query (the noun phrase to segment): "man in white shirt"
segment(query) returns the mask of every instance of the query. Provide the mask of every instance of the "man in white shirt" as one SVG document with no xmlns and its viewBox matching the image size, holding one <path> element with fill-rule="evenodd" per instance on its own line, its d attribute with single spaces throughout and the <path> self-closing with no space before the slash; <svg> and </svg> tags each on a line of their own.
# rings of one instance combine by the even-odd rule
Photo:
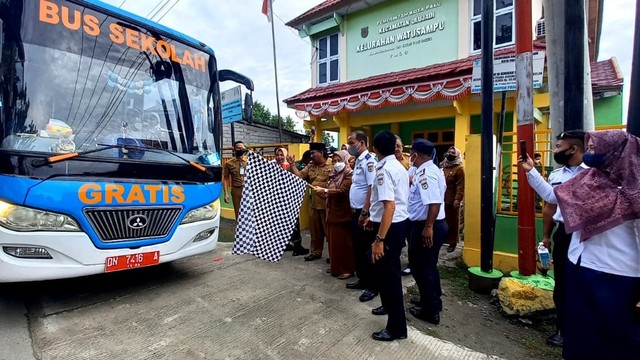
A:
<svg viewBox="0 0 640 360">
<path fill-rule="evenodd" d="M 445 218 L 444 199 L 446 188 L 446 183 L 443 172 L 433 161 L 435 150 L 434 144 L 424 139 L 415 139 L 412 145 L 411 156 L 416 158 L 413 163 L 416 168 L 409 194 L 408 207 L 409 217 L 411 221 L 410 232 L 409 260 L 412 265 L 412 272 L 420 293 L 419 305 L 410 309 L 410 313 L 417 318 L 437 325 L 440 321 L 440 314 L 442 308 L 440 276 L 437 265 L 440 248 L 447 238 L 448 228 Z"/>
<path fill-rule="evenodd" d="M 365 228 L 371 229 L 375 234 L 375 240 L 371 247 L 371 260 L 374 264 L 376 280 L 379 284 L 382 306 L 372 310 L 373 315 L 388 315 L 387 326 L 382 330 L 372 334 L 372 339 L 380 341 L 390 341 L 407 338 L 407 328 L 403 300 L 400 256 L 409 225 L 408 218 L 407 204 L 409 185 L 408 174 L 406 170 L 394 156 L 396 136 L 389 131 L 382 131 L 375 136 L 373 145 L 380 161 L 376 169 L 376 179 L 371 192 L 371 205 L 368 210 L 365 205 L 364 211 L 370 210 L 370 216 L 364 222 Z"/>
<path fill-rule="evenodd" d="M 349 194 L 350 204 L 353 212 L 352 223 L 352 235 L 356 269 L 356 273 L 358 280 L 352 283 L 347 283 L 346 287 L 350 289 L 360 289 L 364 290 L 359 299 L 363 302 L 373 300 L 378 294 L 378 289 L 374 286 L 373 277 L 373 270 L 370 259 L 367 257 L 367 253 L 370 249 L 374 236 L 367 236 L 361 224 L 369 214 L 367 212 L 363 212 L 363 208 L 370 208 L 370 203 L 371 189 L 375 180 L 375 173 L 376 161 L 373 155 L 367 150 L 368 144 L 368 137 L 363 131 L 353 131 L 348 138 L 348 151 L 350 155 L 356 157 L 353 169 L 354 171 Z"/>
<path fill-rule="evenodd" d="M 543 243 L 549 249 L 549 239 L 552 231 L 556 224 L 559 225 L 553 236 L 553 248 L 552 253 L 554 268 L 555 287 L 553 296 L 556 309 L 556 332 L 547 339 L 547 344 L 551 346 L 563 347 L 563 329 L 565 314 L 566 280 L 566 269 L 568 258 L 568 251 L 571 240 L 571 234 L 565 231 L 564 222 L 561 211 L 557 205 L 557 200 L 554 193 L 554 188 L 572 178 L 586 167 L 581 163 L 585 149 L 584 144 L 585 132 L 580 130 L 565 131 L 557 136 L 557 140 L 553 155 L 555 162 L 563 166 L 551 172 L 547 183 L 535 168 L 534 160 L 529 157 L 527 162 L 518 161 L 526 172 L 528 181 L 530 185 L 546 203 L 543 212 Z"/>
</svg>

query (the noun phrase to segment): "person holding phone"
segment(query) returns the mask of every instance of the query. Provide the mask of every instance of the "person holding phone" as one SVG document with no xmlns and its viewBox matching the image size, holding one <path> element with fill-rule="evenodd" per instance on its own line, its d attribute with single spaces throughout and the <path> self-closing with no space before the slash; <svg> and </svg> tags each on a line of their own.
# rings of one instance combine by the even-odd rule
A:
<svg viewBox="0 0 640 360">
<path fill-rule="evenodd" d="M 434 163 L 435 153 L 435 145 L 427 140 L 423 139 L 415 139 L 412 145 L 411 156 L 416 158 L 413 162 L 416 169 L 410 189 L 408 204 L 409 217 L 411 221 L 410 230 L 409 260 L 412 265 L 412 272 L 419 290 L 420 298 L 415 307 L 410 309 L 410 313 L 417 318 L 437 325 L 440 321 L 440 313 L 442 309 L 442 293 L 439 272 L 437 267 L 439 252 L 447 237 L 448 227 L 445 217 L 445 204 L 446 182 L 443 171 Z"/>
<path fill-rule="evenodd" d="M 562 347 L 563 343 L 564 324 L 566 305 L 566 269 L 568 258 L 568 251 L 572 233 L 565 230 L 563 214 L 557 204 L 554 188 L 569 180 L 588 167 L 582 163 L 585 149 L 584 142 L 585 132 L 580 130 L 565 131 L 558 135 L 553 155 L 555 162 L 563 167 L 551 171 L 547 182 L 537 170 L 534 161 L 526 155 L 526 149 L 522 152 L 523 156 L 519 160 L 519 164 L 525 171 L 529 184 L 545 202 L 543 210 L 543 243 L 545 247 L 550 248 L 551 233 L 557 224 L 557 228 L 553 236 L 553 244 L 552 253 L 555 284 L 553 297 L 556 310 L 556 332 L 549 336 L 546 342 L 549 346 Z"/>
<path fill-rule="evenodd" d="M 388 320 L 385 328 L 372 334 L 372 339 L 380 341 L 390 341 L 407 338 L 407 329 L 402 290 L 400 257 L 408 229 L 408 218 L 407 203 L 409 187 L 409 179 L 407 171 L 394 155 L 396 139 L 394 134 L 389 131 L 382 131 L 376 135 L 373 142 L 375 153 L 381 160 L 376 168 L 375 180 L 371 193 L 371 203 L 370 208 L 363 208 L 364 213 L 369 215 L 364 221 L 365 228 L 371 229 L 371 234 L 375 234 L 375 239 L 371 247 L 371 260 L 374 265 L 375 280 L 379 284 L 382 306 L 372 310 L 373 315 L 388 315 Z"/>
</svg>

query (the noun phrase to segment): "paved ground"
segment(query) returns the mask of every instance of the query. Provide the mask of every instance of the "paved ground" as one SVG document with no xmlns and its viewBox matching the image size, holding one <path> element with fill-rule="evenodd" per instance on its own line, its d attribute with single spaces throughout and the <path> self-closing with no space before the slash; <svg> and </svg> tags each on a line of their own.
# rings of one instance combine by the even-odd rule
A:
<svg viewBox="0 0 640 360">
<path fill-rule="evenodd" d="M 22 285 L 0 286 L 0 359 L 60 359 L 350 359 L 486 359 L 490 357 L 460 346 L 428 336 L 410 326 L 408 339 L 389 343 L 380 343 L 370 339 L 370 334 L 384 327 L 387 318 L 372 316 L 369 311 L 380 303 L 378 299 L 362 304 L 356 299 L 360 292 L 345 289 L 344 283 L 324 273 L 327 266 L 324 260 L 308 263 L 287 253 L 281 263 L 273 264 L 248 256 L 231 256 L 229 243 L 221 243 L 218 250 L 213 253 L 157 267 L 79 279 Z M 29 315 L 28 328 L 22 305 L 15 296 L 25 297 Z"/>
</svg>

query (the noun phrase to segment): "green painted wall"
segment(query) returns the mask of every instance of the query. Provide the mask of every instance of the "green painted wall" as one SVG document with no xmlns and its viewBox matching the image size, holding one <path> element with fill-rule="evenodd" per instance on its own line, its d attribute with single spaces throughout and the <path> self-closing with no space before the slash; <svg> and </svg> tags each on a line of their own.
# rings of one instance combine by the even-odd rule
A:
<svg viewBox="0 0 640 360">
<path fill-rule="evenodd" d="M 622 94 L 620 94 L 615 96 L 594 100 L 594 114 L 596 126 L 611 125 L 618 125 L 622 124 L 623 100 Z"/>
<path fill-rule="evenodd" d="M 517 222 L 518 220 L 516 216 L 502 215 L 497 215 L 496 224 L 496 228 L 494 248 L 497 251 L 514 254 L 518 254 L 518 229 Z M 536 218 L 535 227 L 536 225 L 536 239 L 542 239 L 542 218 Z"/>
<path fill-rule="evenodd" d="M 375 125 L 372 125 L 371 128 L 371 135 L 370 144 L 372 147 L 373 142 L 373 138 L 378 132 L 386 130 L 391 130 L 390 124 L 379 124 Z"/>
<path fill-rule="evenodd" d="M 347 55 L 347 80 L 359 79 L 375 75 L 450 61 L 457 59 L 458 43 L 458 0 L 427 1 L 423 0 L 394 0 L 384 2 L 349 16 L 346 23 Z"/>
</svg>

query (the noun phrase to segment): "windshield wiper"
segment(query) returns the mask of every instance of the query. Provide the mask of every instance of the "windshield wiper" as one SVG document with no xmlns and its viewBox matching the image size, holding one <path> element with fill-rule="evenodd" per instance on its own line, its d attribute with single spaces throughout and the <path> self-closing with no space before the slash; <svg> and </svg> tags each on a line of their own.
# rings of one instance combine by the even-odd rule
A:
<svg viewBox="0 0 640 360">
<path fill-rule="evenodd" d="M 186 159 L 169 150 L 153 148 L 141 146 L 122 144 L 111 145 L 105 144 L 98 144 L 100 148 L 89 150 L 51 156 L 45 159 L 40 159 L 33 162 L 33 167 L 38 167 L 52 164 L 85 155 L 111 149 L 136 150 L 142 150 L 159 153 L 166 153 L 172 155 L 187 164 L 201 171 L 206 172 L 207 170 L 205 167 L 197 163 Z"/>
</svg>

